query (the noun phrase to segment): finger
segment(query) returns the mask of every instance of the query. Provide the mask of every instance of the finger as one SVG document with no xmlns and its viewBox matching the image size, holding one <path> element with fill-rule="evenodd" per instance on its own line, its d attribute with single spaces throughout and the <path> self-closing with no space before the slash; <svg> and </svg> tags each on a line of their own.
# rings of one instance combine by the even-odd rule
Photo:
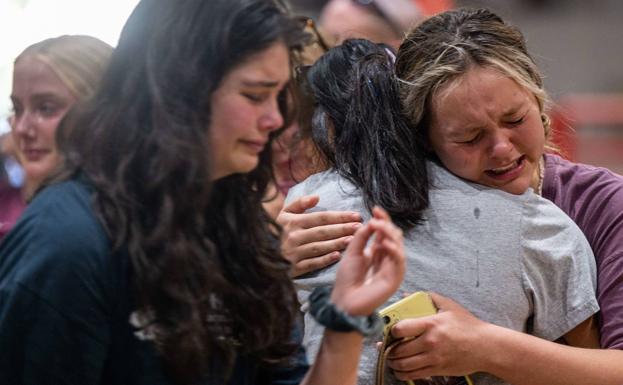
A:
<svg viewBox="0 0 623 385">
<path fill-rule="evenodd" d="M 427 349 L 422 339 L 423 338 L 414 338 L 408 337 L 394 347 L 388 357 L 390 359 L 397 359 L 414 356 L 419 354 L 426 353 Z"/>
<path fill-rule="evenodd" d="M 387 366 L 394 370 L 396 374 L 397 373 L 402 373 L 404 374 L 416 372 L 424 369 L 430 367 L 432 363 L 429 354 L 415 354 L 407 357 L 396 359 L 387 359 Z"/>
<path fill-rule="evenodd" d="M 344 237 L 353 235 L 362 224 L 358 222 L 352 222 L 344 224 L 337 224 L 327 225 L 304 229 L 295 230 L 289 233 L 288 240 L 292 245 L 304 245 L 316 242 L 332 240 L 336 240 Z"/>
<path fill-rule="evenodd" d="M 373 216 L 378 219 L 386 220 L 391 221 L 391 217 L 389 215 L 386 210 L 385 210 L 379 206 L 374 206 L 372 212 Z"/>
<path fill-rule="evenodd" d="M 346 250 L 346 257 L 355 256 L 363 256 L 366 244 L 373 233 L 372 227 L 368 224 L 367 224 L 360 227 L 355 233 L 348 246 Z"/>
<path fill-rule="evenodd" d="M 361 216 L 359 213 L 350 211 L 323 211 L 319 212 L 307 213 L 303 215 L 297 215 L 295 218 L 291 219 L 282 218 L 282 220 L 289 220 L 291 224 L 301 228 L 305 228 L 307 229 L 325 225 L 338 224 L 343 224 L 356 222 L 361 223 Z M 285 224 L 279 223 L 283 226 Z"/>
<path fill-rule="evenodd" d="M 318 257 L 306 259 L 294 265 L 291 274 L 292 277 L 297 277 L 306 273 L 324 268 L 339 261 L 341 254 L 338 252 L 331 252 L 331 253 Z"/>
<path fill-rule="evenodd" d="M 375 231 L 375 240 L 372 246 L 378 261 L 380 265 L 385 257 L 390 257 L 395 260 L 399 261 L 404 258 L 404 249 L 402 239 L 394 237 L 389 237 L 385 231 Z"/>
<path fill-rule="evenodd" d="M 374 260 L 376 271 L 381 271 L 385 269 L 393 269 L 396 263 L 401 263 L 404 258 L 404 253 L 403 253 L 401 245 L 398 244 L 389 239 L 385 239 L 381 245 L 377 245 L 376 250 L 375 258 Z"/>
<path fill-rule="evenodd" d="M 315 242 L 306 243 L 296 248 L 296 250 L 292 250 L 284 251 L 284 253 L 290 261 L 297 263 L 301 262 L 306 259 L 319 257 L 333 252 L 342 252 L 347 246 L 354 236 L 351 235 L 332 240 Z"/>
<path fill-rule="evenodd" d="M 437 308 L 440 312 L 445 311 L 454 310 L 452 309 L 462 308 L 457 303 L 449 298 L 434 292 L 429 292 L 430 297 Z"/>
<path fill-rule="evenodd" d="M 416 337 L 420 336 L 433 326 L 433 319 L 436 315 L 407 319 L 397 322 L 391 329 L 391 333 L 393 337 L 397 338 Z"/>
<path fill-rule="evenodd" d="M 384 236 L 389 237 L 397 241 L 403 239 L 403 233 L 401 229 L 394 225 L 391 221 L 378 219 L 375 218 L 369 221 L 370 225 L 373 227 L 374 231 Z"/>
<path fill-rule="evenodd" d="M 404 381 L 423 379 L 428 379 L 431 377 L 440 375 L 438 369 L 432 366 L 428 366 L 422 368 L 418 370 L 406 371 L 400 371 L 394 370 L 394 376 L 398 379 Z"/>
<path fill-rule="evenodd" d="M 295 200 L 285 207 L 282 211 L 288 213 L 295 213 L 297 214 L 304 213 L 306 210 L 316 206 L 319 200 L 319 196 L 315 195 L 311 195 L 309 196 L 304 196 L 299 198 Z"/>
</svg>

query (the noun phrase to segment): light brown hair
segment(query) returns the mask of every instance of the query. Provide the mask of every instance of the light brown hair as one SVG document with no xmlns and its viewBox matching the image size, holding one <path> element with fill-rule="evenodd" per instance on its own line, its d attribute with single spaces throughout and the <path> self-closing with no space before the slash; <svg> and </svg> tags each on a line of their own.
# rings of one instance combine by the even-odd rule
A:
<svg viewBox="0 0 623 385">
<path fill-rule="evenodd" d="M 47 64 L 68 88 L 77 99 L 81 100 L 93 94 L 108 63 L 113 50 L 110 45 L 94 37 L 83 35 L 65 35 L 44 40 L 27 47 L 15 60 L 15 63 L 26 57 L 33 58 Z"/>
<path fill-rule="evenodd" d="M 549 98 L 543 87 L 543 79 L 533 59 L 528 52 L 524 36 L 517 28 L 506 23 L 497 15 L 486 9 L 458 9 L 445 12 L 428 19 L 410 31 L 398 50 L 396 64 L 396 72 L 399 82 L 399 90 L 403 113 L 424 143 L 428 143 L 428 133 L 433 100 L 440 90 L 447 88 L 475 66 L 491 68 L 512 79 L 535 96 L 540 110 L 546 138 L 550 136 L 550 119 L 546 113 L 549 103 Z"/>
</svg>

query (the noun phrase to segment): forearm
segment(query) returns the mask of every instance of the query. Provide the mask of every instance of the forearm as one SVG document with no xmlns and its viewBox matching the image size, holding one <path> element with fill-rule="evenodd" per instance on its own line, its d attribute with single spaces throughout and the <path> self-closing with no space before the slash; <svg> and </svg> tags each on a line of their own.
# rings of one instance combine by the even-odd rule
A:
<svg viewBox="0 0 623 385">
<path fill-rule="evenodd" d="M 347 333 L 325 330 L 324 337 L 314 364 L 310 369 L 301 385 L 348 385 L 355 384 L 357 379 L 357 369 L 362 349 L 363 337 L 359 332 L 351 332 Z"/>
<path fill-rule="evenodd" d="M 623 385 L 623 350 L 585 349 L 568 346 L 544 340 L 533 336 L 496 326 L 490 324 L 488 343 L 489 349 L 486 351 L 482 370 L 497 376 L 514 385 Z"/>
</svg>

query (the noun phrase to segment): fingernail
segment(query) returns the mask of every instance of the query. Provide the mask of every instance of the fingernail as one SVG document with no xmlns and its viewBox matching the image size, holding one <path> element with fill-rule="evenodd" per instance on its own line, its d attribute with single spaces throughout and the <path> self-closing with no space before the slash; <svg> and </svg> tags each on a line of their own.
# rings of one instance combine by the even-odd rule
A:
<svg viewBox="0 0 623 385">
<path fill-rule="evenodd" d="M 356 223 L 352 225 L 352 228 L 356 230 L 363 226 L 361 223 Z"/>
</svg>

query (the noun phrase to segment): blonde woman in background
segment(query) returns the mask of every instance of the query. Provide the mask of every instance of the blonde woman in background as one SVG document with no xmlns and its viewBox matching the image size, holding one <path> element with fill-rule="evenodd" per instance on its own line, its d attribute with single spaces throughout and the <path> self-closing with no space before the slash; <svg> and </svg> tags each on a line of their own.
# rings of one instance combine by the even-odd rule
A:
<svg viewBox="0 0 623 385">
<path fill-rule="evenodd" d="M 11 119 L 12 134 L 18 159 L 25 171 L 24 192 L 27 199 L 35 192 L 40 184 L 58 166 L 60 157 L 56 144 L 55 136 L 59 123 L 75 103 L 87 98 L 93 94 L 107 65 L 113 49 L 110 45 L 94 37 L 81 35 L 66 35 L 44 40 L 27 47 L 14 61 L 13 86 L 10 98 L 13 105 L 13 115 Z"/>
</svg>

